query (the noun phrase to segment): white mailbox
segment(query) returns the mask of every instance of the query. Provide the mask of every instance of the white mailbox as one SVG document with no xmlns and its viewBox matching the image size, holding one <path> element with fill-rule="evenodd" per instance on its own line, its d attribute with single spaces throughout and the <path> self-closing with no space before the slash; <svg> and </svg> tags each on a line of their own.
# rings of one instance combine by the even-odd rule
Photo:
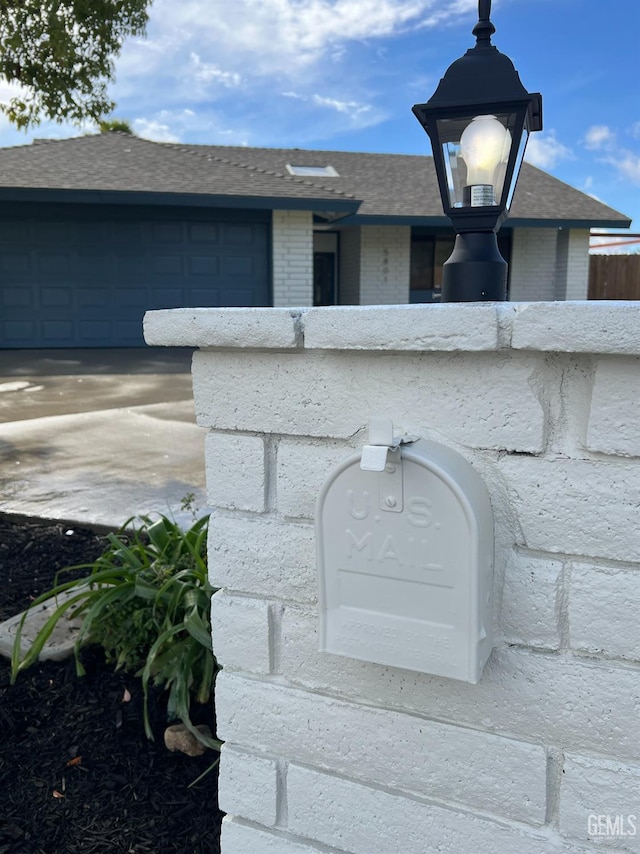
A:
<svg viewBox="0 0 640 854">
<path fill-rule="evenodd" d="M 491 651 L 492 604 L 491 599 L 494 544 L 492 511 L 488 494 L 481 477 L 461 455 L 446 446 L 423 440 L 402 444 L 392 438 L 392 422 L 379 420 L 370 430 L 370 442 L 361 455 L 352 456 L 334 470 L 325 483 L 318 498 L 316 525 L 318 556 L 321 651 L 476 683 Z"/>
</svg>

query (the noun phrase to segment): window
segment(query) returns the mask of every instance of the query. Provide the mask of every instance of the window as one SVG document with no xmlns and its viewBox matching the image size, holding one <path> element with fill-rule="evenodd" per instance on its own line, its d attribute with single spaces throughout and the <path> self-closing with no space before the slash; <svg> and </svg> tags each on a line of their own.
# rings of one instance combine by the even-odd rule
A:
<svg viewBox="0 0 640 854">
<path fill-rule="evenodd" d="M 412 232 L 411 245 L 410 292 L 409 302 L 414 303 L 431 303 L 440 301 L 441 295 L 443 266 L 450 256 L 453 250 L 455 237 L 451 232 L 437 235 L 433 233 L 429 234 L 426 229 L 414 228 Z M 498 233 L 498 247 L 505 260 L 509 263 L 511 250 L 511 232 L 507 230 Z"/>
<path fill-rule="evenodd" d="M 287 164 L 286 168 L 291 175 L 302 177 L 339 177 L 339 173 L 331 165 L 321 166 L 315 166 L 295 165 Z"/>
</svg>

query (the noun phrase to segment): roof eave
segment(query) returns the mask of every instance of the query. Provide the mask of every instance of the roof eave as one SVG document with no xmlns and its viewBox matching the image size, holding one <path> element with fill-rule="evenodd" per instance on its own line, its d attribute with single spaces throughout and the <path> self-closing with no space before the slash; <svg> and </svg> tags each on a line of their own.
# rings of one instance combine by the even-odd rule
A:
<svg viewBox="0 0 640 854">
<path fill-rule="evenodd" d="M 628 228 L 632 225 L 630 219 L 616 219 L 552 218 L 546 219 L 522 217 L 508 217 L 501 229 L 529 227 L 534 228 L 588 229 L 593 228 Z M 441 227 L 452 227 L 451 222 L 445 215 L 424 216 L 414 215 L 410 216 L 392 215 L 370 215 L 357 213 L 340 218 L 339 225 L 395 225 Z"/>
<path fill-rule="evenodd" d="M 513 216 L 508 218 L 503 227 L 555 228 L 568 229 L 614 228 L 630 228 L 632 220 L 628 219 L 617 219 L 555 218 L 543 219 L 537 218 L 517 217 Z"/>
<path fill-rule="evenodd" d="M 181 193 L 140 191 L 84 190 L 53 188 L 22 188 L 0 187 L 0 201 L 9 202 L 43 202 L 62 203 L 144 205 L 206 207 L 237 209 L 248 209 L 324 211 L 345 214 L 350 214 L 356 211 L 361 204 L 360 200 L 341 198 L 292 198 L 288 197 L 221 195 L 201 193 Z"/>
</svg>

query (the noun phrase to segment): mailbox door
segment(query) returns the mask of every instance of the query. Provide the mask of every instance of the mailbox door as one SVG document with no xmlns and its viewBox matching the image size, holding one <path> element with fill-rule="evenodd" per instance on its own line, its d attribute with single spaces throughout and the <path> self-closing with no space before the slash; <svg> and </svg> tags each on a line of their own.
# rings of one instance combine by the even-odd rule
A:
<svg viewBox="0 0 640 854">
<path fill-rule="evenodd" d="M 350 459 L 335 471 L 325 485 L 318 504 L 318 551 L 320 578 L 321 650 L 336 654 L 475 682 L 474 647 L 480 636 L 478 572 L 479 530 L 473 504 L 447 471 L 419 453 L 397 453 L 397 458 L 381 473 L 361 470 L 359 455 Z"/>
</svg>

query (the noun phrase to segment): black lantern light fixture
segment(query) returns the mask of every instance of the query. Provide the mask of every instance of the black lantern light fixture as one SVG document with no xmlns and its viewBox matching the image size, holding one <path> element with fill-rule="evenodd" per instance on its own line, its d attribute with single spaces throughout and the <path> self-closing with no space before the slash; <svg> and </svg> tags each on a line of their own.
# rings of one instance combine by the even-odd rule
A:
<svg viewBox="0 0 640 854">
<path fill-rule="evenodd" d="M 527 93 L 510 59 L 490 43 L 495 29 L 490 20 L 491 0 L 478 0 L 479 19 L 473 31 L 478 43 L 449 67 L 428 103 L 415 105 L 413 111 L 430 138 L 444 212 L 451 219 L 456 235 L 454 251 L 443 267 L 442 302 L 470 302 L 506 299 L 507 266 L 498 249 L 496 233 L 507 216 L 513 196 L 529 132 L 542 130 L 542 99 L 540 93 Z"/>
</svg>

